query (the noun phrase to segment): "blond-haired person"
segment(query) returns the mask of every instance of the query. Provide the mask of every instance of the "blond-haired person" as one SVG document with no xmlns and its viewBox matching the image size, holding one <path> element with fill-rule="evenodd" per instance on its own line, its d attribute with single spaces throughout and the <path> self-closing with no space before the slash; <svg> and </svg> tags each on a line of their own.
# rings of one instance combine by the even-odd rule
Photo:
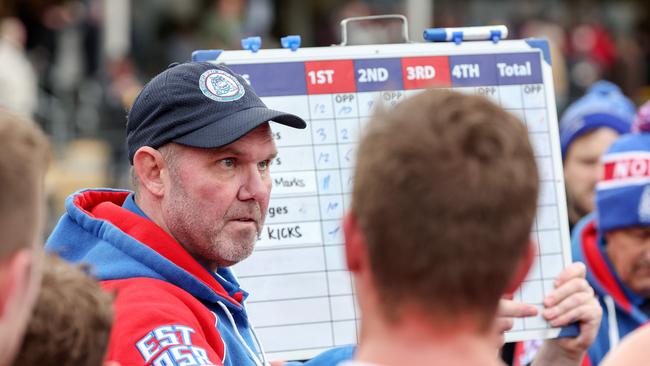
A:
<svg viewBox="0 0 650 366">
<path fill-rule="evenodd" d="M 10 365 L 20 344 L 26 326 L 40 285 L 45 206 L 44 189 L 44 177 L 50 157 L 49 143 L 42 132 L 33 122 L 5 109 L 0 108 L 0 186 L 2 190 L 0 197 L 0 231 L 2 235 L 0 246 L 0 340 L 0 366 Z"/>
</svg>

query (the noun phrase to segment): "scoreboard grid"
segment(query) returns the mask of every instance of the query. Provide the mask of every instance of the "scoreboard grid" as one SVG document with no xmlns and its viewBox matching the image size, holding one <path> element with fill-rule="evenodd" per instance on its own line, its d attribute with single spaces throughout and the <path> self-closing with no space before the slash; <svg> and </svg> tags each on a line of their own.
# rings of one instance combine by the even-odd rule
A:
<svg viewBox="0 0 650 366">
<path fill-rule="evenodd" d="M 382 104 L 388 107 L 426 88 L 438 88 L 485 96 L 517 116 L 527 125 L 540 173 L 540 191 L 537 215 L 531 236 L 539 245 L 532 270 L 514 297 L 542 308 L 542 299 L 553 287 L 553 279 L 571 260 L 563 177 L 551 69 L 542 50 L 531 47 L 526 41 L 502 41 L 497 44 L 489 42 L 466 42 L 460 45 L 446 44 L 417 44 L 312 48 L 290 50 L 226 51 L 217 58 L 246 79 L 269 108 L 297 114 L 307 121 L 306 130 L 297 130 L 276 124 L 271 124 L 279 154 L 271 166 L 273 189 L 265 226 L 252 256 L 234 267 L 244 289 L 250 292 L 247 306 L 251 321 L 271 359 L 305 359 L 331 347 L 356 343 L 358 335 L 358 312 L 352 279 L 345 267 L 340 219 L 349 206 L 356 144 L 376 106 Z M 555 337 L 559 334 L 539 316 L 516 320 L 513 330 L 505 334 L 507 341 Z"/>
</svg>

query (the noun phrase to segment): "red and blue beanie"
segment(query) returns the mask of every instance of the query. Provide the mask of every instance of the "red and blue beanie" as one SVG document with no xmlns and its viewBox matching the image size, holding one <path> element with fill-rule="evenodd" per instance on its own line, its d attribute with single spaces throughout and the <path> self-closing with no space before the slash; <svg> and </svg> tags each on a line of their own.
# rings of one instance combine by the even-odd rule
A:
<svg viewBox="0 0 650 366">
<path fill-rule="evenodd" d="M 601 159 L 603 167 L 603 173 L 596 187 L 596 198 L 598 229 L 603 233 L 618 229 L 642 226 L 650 226 L 650 112 L 650 104 L 646 103 L 639 111 L 635 124 L 636 133 L 624 134 L 616 140 Z"/>
<path fill-rule="evenodd" d="M 613 83 L 606 81 L 598 81 L 591 86 L 585 95 L 569 106 L 564 113 L 560 121 L 560 137 L 562 157 L 565 158 L 569 147 L 575 139 L 597 128 L 608 127 L 621 134 L 628 133 L 635 114 L 635 107 L 631 100 L 624 96 L 620 89 Z"/>
</svg>

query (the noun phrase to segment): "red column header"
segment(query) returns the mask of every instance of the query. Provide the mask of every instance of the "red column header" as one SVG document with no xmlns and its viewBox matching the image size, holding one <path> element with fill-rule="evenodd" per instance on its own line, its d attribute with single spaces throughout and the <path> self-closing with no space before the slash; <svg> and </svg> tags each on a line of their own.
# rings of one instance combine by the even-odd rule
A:
<svg viewBox="0 0 650 366">
<path fill-rule="evenodd" d="M 305 74 L 308 94 L 352 93 L 356 91 L 354 69 L 354 65 L 352 60 L 333 60 L 329 61 L 321 61 L 305 62 Z"/>
<path fill-rule="evenodd" d="M 432 56 L 430 57 L 416 57 L 402 58 L 402 70 L 405 89 L 417 89 L 433 87 L 451 87 L 448 56 Z"/>
</svg>

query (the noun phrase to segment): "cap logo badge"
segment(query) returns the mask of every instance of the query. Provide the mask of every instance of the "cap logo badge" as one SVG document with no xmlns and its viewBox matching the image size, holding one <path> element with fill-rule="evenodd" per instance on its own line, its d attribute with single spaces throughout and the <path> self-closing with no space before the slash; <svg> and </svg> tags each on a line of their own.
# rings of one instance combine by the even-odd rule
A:
<svg viewBox="0 0 650 366">
<path fill-rule="evenodd" d="M 235 101 L 244 96 L 245 90 L 241 83 L 232 75 L 224 71 L 216 69 L 212 69 L 204 72 L 200 77 L 199 82 L 199 86 L 203 94 L 207 97 L 215 101 L 222 102 L 228 102 Z"/>
</svg>

